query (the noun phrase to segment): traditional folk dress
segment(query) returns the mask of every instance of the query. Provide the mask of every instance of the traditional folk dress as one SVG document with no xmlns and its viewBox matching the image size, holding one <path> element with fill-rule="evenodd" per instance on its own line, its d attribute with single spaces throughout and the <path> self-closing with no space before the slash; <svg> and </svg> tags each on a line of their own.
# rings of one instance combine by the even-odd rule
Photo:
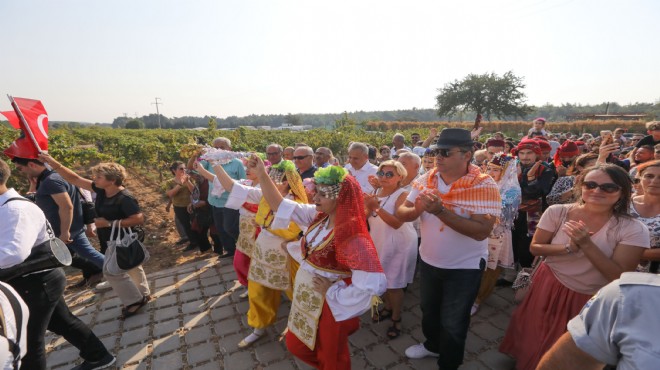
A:
<svg viewBox="0 0 660 370">
<path fill-rule="evenodd" d="M 287 263 L 288 255 L 281 247 L 282 242 L 297 240 L 302 230 L 293 222 L 276 222 L 277 218 L 263 197 L 261 189 L 235 183 L 227 201 L 234 207 L 248 203 L 258 203 L 258 207 L 255 217 L 255 222 L 261 229 L 255 241 L 254 247 L 251 252 L 249 269 L 247 278 L 249 309 L 247 314 L 248 318 L 248 325 L 256 329 L 266 328 L 274 323 L 276 318 L 281 299 L 281 292 L 284 291 L 290 298 L 292 289 L 290 271 Z M 293 170 L 279 171 L 279 182 L 285 174 L 291 190 L 286 199 L 296 203 L 306 203 L 307 199 L 300 177 L 293 166 Z M 271 168 L 271 177 L 276 177 L 273 173 L 278 172 L 277 168 Z"/>
<path fill-rule="evenodd" d="M 287 347 L 293 354 L 308 364 L 320 369 L 350 369 L 350 355 L 347 337 L 359 328 L 359 316 L 374 306 L 386 289 L 386 280 L 363 216 L 363 199 L 359 184 L 352 176 L 346 176 L 341 184 L 333 228 L 328 228 L 328 215 L 317 212 L 315 206 L 295 202 L 286 199 L 280 204 L 276 217 L 292 221 L 301 226 L 309 226 L 299 246 L 289 243 L 289 253 L 300 265 L 295 280 L 294 295 L 288 322 Z M 324 296 L 314 290 L 312 281 L 316 274 L 334 281 Z"/>
<path fill-rule="evenodd" d="M 493 290 L 496 282 L 503 268 L 511 269 L 515 267 L 514 262 L 511 230 L 515 219 L 518 213 L 518 207 L 521 201 L 521 191 L 518 180 L 517 173 L 517 159 L 503 154 L 498 154 L 489 162 L 488 166 L 499 166 L 502 170 L 502 174 L 500 179 L 497 183 L 502 201 L 502 211 L 500 217 L 488 239 L 488 253 L 487 268 L 482 277 L 481 283 L 476 303 L 479 304 L 486 300 Z"/>
<path fill-rule="evenodd" d="M 258 207 L 258 201 L 247 201 L 240 203 L 240 196 L 230 196 L 224 207 L 239 210 L 240 217 L 239 220 L 239 228 L 240 232 L 236 245 L 236 251 L 234 257 L 234 266 L 239 283 L 244 286 L 248 286 L 247 278 L 249 271 L 250 262 L 256 246 L 256 239 L 261 229 L 255 220 Z M 247 179 L 235 180 L 234 183 L 246 186 L 252 186 L 252 181 Z M 223 188 L 217 179 L 214 179 L 214 189 Z M 259 184 L 253 188 L 259 189 Z"/>
</svg>

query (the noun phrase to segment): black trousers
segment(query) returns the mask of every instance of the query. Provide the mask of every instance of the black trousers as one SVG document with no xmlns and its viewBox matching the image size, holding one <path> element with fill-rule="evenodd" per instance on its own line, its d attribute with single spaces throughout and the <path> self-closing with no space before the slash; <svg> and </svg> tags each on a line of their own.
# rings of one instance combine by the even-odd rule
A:
<svg viewBox="0 0 660 370">
<path fill-rule="evenodd" d="M 179 221 L 183 227 L 188 238 L 192 241 L 190 237 L 192 233 L 191 226 L 191 216 L 188 212 L 187 207 L 182 207 L 174 206 L 173 208 L 175 216 Z"/>
<path fill-rule="evenodd" d="M 213 220 L 219 236 L 222 247 L 227 254 L 234 254 L 236 248 L 236 244 L 240 231 L 239 223 L 240 215 L 238 210 L 221 207 L 217 207 L 213 206 L 212 208 Z M 216 249 L 217 254 L 221 254 L 222 252 Z"/>
<path fill-rule="evenodd" d="M 420 260 L 421 290 L 420 307 L 422 311 L 422 331 L 426 339 L 424 345 L 427 350 L 439 354 L 438 363 L 439 370 L 456 369 L 463 363 L 465 345 L 470 321 L 470 311 L 478 293 L 485 264 L 485 260 L 481 259 L 479 269 L 443 269 L 432 266 Z"/>
<path fill-rule="evenodd" d="M 104 345 L 84 323 L 71 313 L 63 298 L 63 294 L 65 287 L 66 279 L 62 269 L 58 268 L 50 271 L 29 275 L 15 279 L 9 282 L 24 300 L 30 311 L 27 329 L 27 354 L 22 360 L 21 370 L 46 370 L 46 362 L 44 336 L 47 329 L 63 337 L 74 346 L 80 350 L 80 356 L 84 359 L 92 362 L 100 360 L 109 353 Z"/>
<path fill-rule="evenodd" d="M 527 212 L 519 212 L 518 217 L 514 222 L 514 227 L 512 231 L 512 241 L 514 256 L 514 261 L 519 263 L 523 267 L 531 267 L 534 257 L 530 252 L 530 248 L 532 237 L 527 235 L 528 231 L 527 216 Z"/>
</svg>

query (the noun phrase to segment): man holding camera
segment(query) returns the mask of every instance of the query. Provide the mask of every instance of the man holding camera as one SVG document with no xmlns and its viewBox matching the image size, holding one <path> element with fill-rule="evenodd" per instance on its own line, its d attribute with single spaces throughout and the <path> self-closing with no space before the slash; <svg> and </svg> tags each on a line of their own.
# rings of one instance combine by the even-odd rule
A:
<svg viewBox="0 0 660 370">
<path fill-rule="evenodd" d="M 60 175 L 46 167 L 43 163 L 36 159 L 29 159 L 14 157 L 12 160 L 18 171 L 26 175 L 31 176 L 37 179 L 36 187 L 35 202 L 44 213 L 54 232 L 75 254 L 73 266 L 82 270 L 85 284 L 92 285 L 101 281 L 103 276 L 102 271 L 104 256 L 93 247 L 86 236 L 81 200 L 81 195 L 77 188 L 62 179 Z"/>
<path fill-rule="evenodd" d="M 114 363 L 115 359 L 107 350 L 103 344 L 85 324 L 71 313 L 64 300 L 63 296 L 66 280 L 64 273 L 59 267 L 30 273 L 7 281 L 21 296 L 32 313 L 29 318 L 27 328 L 27 355 L 22 359 L 21 369 L 30 370 L 46 369 L 46 362 L 44 336 L 47 329 L 63 337 L 80 350 L 80 355 L 86 360 L 74 369 L 81 370 L 102 369 Z M 0 234 L 0 269 L 6 269 L 22 263 L 27 259 L 34 247 L 49 240 L 46 217 L 39 207 L 22 197 L 13 189 L 9 189 L 6 185 L 11 173 L 8 164 L 0 159 Z"/>
</svg>

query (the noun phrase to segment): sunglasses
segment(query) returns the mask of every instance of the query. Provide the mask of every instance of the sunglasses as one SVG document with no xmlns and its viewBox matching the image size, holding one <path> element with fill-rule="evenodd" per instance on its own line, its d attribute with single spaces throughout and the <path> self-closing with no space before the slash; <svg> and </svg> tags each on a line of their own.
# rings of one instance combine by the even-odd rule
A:
<svg viewBox="0 0 660 370">
<path fill-rule="evenodd" d="M 302 160 L 306 158 L 312 156 L 310 155 L 307 155 L 303 156 L 293 156 L 292 158 L 295 160 Z"/>
<path fill-rule="evenodd" d="M 453 152 L 448 149 L 436 149 L 435 152 L 436 157 L 442 157 L 446 158 L 450 157 L 453 153 L 462 153 L 466 152 L 463 150 L 453 151 Z"/>
<path fill-rule="evenodd" d="M 375 174 L 379 177 L 392 178 L 395 176 L 394 172 L 390 171 L 386 172 L 382 171 L 379 171 Z"/>
<path fill-rule="evenodd" d="M 641 178 L 634 178 L 633 181 L 634 184 L 640 184 L 641 182 Z"/>
<path fill-rule="evenodd" d="M 610 194 L 615 193 L 621 190 L 621 187 L 618 185 L 613 183 L 609 183 L 599 184 L 593 181 L 587 181 L 582 184 L 582 188 L 583 187 L 589 190 L 594 190 L 598 188 L 604 192 Z"/>
</svg>

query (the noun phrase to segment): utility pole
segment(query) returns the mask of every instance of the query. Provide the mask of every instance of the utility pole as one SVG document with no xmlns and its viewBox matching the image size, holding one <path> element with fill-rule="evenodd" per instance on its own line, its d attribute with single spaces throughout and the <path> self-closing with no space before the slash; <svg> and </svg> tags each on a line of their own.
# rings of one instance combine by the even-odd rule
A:
<svg viewBox="0 0 660 370">
<path fill-rule="evenodd" d="M 156 97 L 154 103 L 151 103 L 151 104 L 156 106 L 158 122 L 158 126 L 159 130 L 161 128 L 160 117 L 159 110 L 158 106 L 164 104 L 160 102 L 159 103 L 160 98 Z"/>
</svg>

